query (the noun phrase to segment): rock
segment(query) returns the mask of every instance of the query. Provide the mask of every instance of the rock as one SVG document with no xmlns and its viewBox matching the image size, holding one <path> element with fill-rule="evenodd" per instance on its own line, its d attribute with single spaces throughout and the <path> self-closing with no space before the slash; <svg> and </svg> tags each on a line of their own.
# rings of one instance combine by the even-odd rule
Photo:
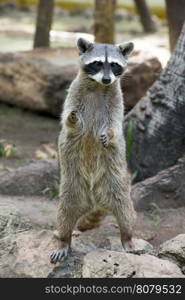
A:
<svg viewBox="0 0 185 300">
<path fill-rule="evenodd" d="M 38 196 L 42 194 L 52 194 L 52 191 L 56 191 L 58 188 L 58 168 L 57 161 L 53 159 L 47 159 L 43 160 L 37 160 L 33 161 L 30 165 L 17 168 L 18 169 L 13 169 L 7 172 L 8 171 L 1 172 L 0 183 L 0 194 L 9 195 L 19 195 L 23 196 L 28 195 L 36 195 Z"/>
<path fill-rule="evenodd" d="M 140 251 L 149 252 L 153 252 L 153 246 L 148 242 L 142 239 L 139 239 L 133 238 L 133 241 L 134 249 Z M 112 237 L 108 238 L 110 242 L 110 250 L 115 251 L 123 252 L 123 249 L 120 238 L 119 236 L 110 236 Z M 104 246 L 103 248 L 105 248 Z"/>
<path fill-rule="evenodd" d="M 81 262 L 84 255 L 89 252 L 96 249 L 96 247 L 90 239 L 88 241 L 84 236 L 74 237 L 72 245 L 72 254 L 66 259 L 57 264 L 56 266 L 50 263 L 49 257 L 53 249 L 58 248 L 58 241 L 54 237 L 52 230 L 31 230 L 15 234 L 11 234 L 4 238 L 0 239 L 0 277 L 35 277 L 52 277 L 58 278 L 81 277 Z"/>
<path fill-rule="evenodd" d="M 117 252 L 113 251 L 99 249 L 88 254 L 84 257 L 84 261 L 82 271 L 82 276 L 86 278 L 123 278 L 131 278 L 129 277 L 138 278 L 178 278 L 185 277 L 181 272 L 177 265 L 173 263 L 166 260 L 160 259 L 154 256 L 146 254 L 142 255 L 137 255 Z"/>
<path fill-rule="evenodd" d="M 178 264 L 182 269 L 185 274 L 185 234 L 180 234 L 175 237 L 163 243 L 160 247 L 158 253 L 159 257 L 165 258 L 170 260 Z"/>
<path fill-rule="evenodd" d="M 185 206 L 185 189 L 184 185 L 185 171 L 184 164 L 185 166 L 185 160 L 182 159 L 174 166 L 166 169 L 160 172 L 155 176 L 151 177 L 136 184 L 132 186 L 132 190 L 131 192 L 134 203 L 137 210 L 147 210 L 150 206 L 151 203 L 155 203 L 159 208 L 175 208 Z"/>
<path fill-rule="evenodd" d="M 138 239 L 134 238 L 133 239 L 134 248 L 137 250 L 147 252 L 153 252 L 153 250 L 154 250 L 152 245 L 148 242 L 142 239 Z"/>
<path fill-rule="evenodd" d="M 64 262 L 57 263 L 57 265 L 48 275 L 49 278 L 81 278 L 82 276 L 82 270 L 83 258 L 83 254 L 78 252 L 73 251 L 66 260 L 62 261 Z"/>
<path fill-rule="evenodd" d="M 48 273 L 52 271 L 53 266 L 49 261 L 49 255 L 54 246 L 56 242 L 51 231 L 43 231 L 29 230 L 31 231 L 19 233 L 0 239 L 0 277 L 38 277 L 47 277 Z"/>
<path fill-rule="evenodd" d="M 145 277 L 143 278 L 152 277 L 156 278 L 163 277 L 184 277 L 177 265 L 165 259 L 158 258 L 149 254 L 143 254 L 139 255 L 126 253 L 118 247 L 118 239 L 115 238 L 113 243 L 106 243 L 107 238 L 105 238 L 101 229 L 94 229 L 88 232 L 74 232 L 72 242 L 72 250 L 68 257 L 55 265 L 52 265 L 49 260 L 49 256 L 52 250 L 58 248 L 58 241 L 54 238 L 53 231 L 49 230 L 40 230 L 30 229 L 26 231 L 12 234 L 13 230 L 5 237 L 0 238 L 0 278 L 24 277 L 28 278 L 32 277 L 35 278 L 40 277 L 59 278 L 104 277 Z M 134 239 L 135 249 L 143 249 L 152 253 L 153 251 L 152 246 L 148 243 L 140 239 Z M 107 250 L 108 246 L 110 249 L 117 248 L 117 251 Z"/>
<path fill-rule="evenodd" d="M 102 238 L 103 234 L 98 228 L 91 231 L 82 233 L 78 232 L 73 232 L 72 245 L 72 251 L 68 257 L 55 265 L 50 264 L 49 257 L 52 250 L 58 247 L 58 241 L 54 238 L 53 231 L 49 230 L 30 229 L 26 231 L 12 234 L 10 231 L 7 236 L 0 239 L 0 277 L 39 277 L 62 278 L 77 278 L 82 277 L 82 271 L 83 259 L 86 254 L 97 250 L 98 247 L 103 247 L 106 249 L 108 245 L 106 242 L 107 238 L 106 237 Z M 139 239 L 133 239 L 137 249 L 150 249 L 153 247 L 148 243 Z M 117 253 L 123 254 L 122 246 Z M 114 244 L 114 246 L 119 244 L 117 239 Z M 95 233 L 97 238 L 93 239 Z M 109 244 L 110 250 L 113 247 Z M 97 235 L 100 231 L 100 237 Z"/>
</svg>

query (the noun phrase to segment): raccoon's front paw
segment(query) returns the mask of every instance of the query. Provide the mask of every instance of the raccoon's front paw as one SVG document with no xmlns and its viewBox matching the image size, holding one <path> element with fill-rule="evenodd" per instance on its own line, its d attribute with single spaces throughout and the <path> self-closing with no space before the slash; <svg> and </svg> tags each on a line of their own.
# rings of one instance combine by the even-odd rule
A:
<svg viewBox="0 0 185 300">
<path fill-rule="evenodd" d="M 114 133 L 112 128 L 108 128 L 105 130 L 106 131 L 102 133 L 100 137 L 100 140 L 102 144 L 104 147 L 108 147 L 110 140 L 111 142 L 114 136 Z"/>
<path fill-rule="evenodd" d="M 103 133 L 100 137 L 100 140 L 102 144 L 104 147 L 108 147 L 109 141 L 108 135 L 104 134 Z"/>
<path fill-rule="evenodd" d="M 68 119 L 71 123 L 76 123 L 78 121 L 77 112 L 75 111 L 73 111 L 69 114 Z"/>
<path fill-rule="evenodd" d="M 74 127 L 74 125 L 78 122 L 78 118 L 77 113 L 76 111 L 73 111 L 68 115 L 67 120 L 67 125 L 70 127 Z"/>
</svg>

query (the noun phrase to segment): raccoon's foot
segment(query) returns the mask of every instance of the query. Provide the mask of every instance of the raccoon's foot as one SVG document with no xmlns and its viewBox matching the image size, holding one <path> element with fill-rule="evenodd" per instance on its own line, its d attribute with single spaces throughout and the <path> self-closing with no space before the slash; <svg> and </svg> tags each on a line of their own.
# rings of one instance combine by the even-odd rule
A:
<svg viewBox="0 0 185 300">
<path fill-rule="evenodd" d="M 135 249 L 132 239 L 133 238 L 129 238 L 129 239 L 122 240 L 122 245 L 124 249 L 126 252 L 130 253 L 136 250 Z"/>
<path fill-rule="evenodd" d="M 67 257 L 68 253 L 70 249 L 70 247 L 68 243 L 63 242 L 62 241 L 61 246 L 59 249 L 52 251 L 51 255 L 50 256 L 50 262 L 54 264 L 55 264 L 60 261 L 63 257 Z"/>
<path fill-rule="evenodd" d="M 107 128 L 106 132 L 102 133 L 100 137 L 100 140 L 102 144 L 104 147 L 108 147 L 110 141 L 114 136 L 113 130 L 111 128 Z"/>
<path fill-rule="evenodd" d="M 78 122 L 78 118 L 77 113 L 76 111 L 72 111 L 68 116 L 67 121 L 67 125 L 70 127 L 74 127 L 77 122 Z"/>
</svg>

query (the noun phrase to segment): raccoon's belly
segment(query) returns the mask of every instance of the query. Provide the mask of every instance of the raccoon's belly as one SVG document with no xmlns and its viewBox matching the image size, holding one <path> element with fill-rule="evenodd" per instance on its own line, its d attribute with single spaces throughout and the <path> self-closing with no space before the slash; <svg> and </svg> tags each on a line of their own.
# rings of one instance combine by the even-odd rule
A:
<svg viewBox="0 0 185 300">
<path fill-rule="evenodd" d="M 81 145 L 79 153 L 79 167 L 80 175 L 84 177 L 84 178 L 88 183 L 91 189 L 94 185 L 106 172 L 103 162 L 103 150 L 104 150 L 100 142 L 96 140 L 90 136 L 84 136 L 81 141 Z"/>
</svg>

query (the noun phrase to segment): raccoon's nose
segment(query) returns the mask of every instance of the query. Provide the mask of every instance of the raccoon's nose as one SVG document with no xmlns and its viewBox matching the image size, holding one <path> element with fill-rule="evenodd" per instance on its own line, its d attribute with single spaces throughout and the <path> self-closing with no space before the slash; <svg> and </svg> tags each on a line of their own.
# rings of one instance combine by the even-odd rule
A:
<svg viewBox="0 0 185 300">
<path fill-rule="evenodd" d="M 102 79 L 102 83 L 107 84 L 109 84 L 111 82 L 111 78 L 109 77 L 104 76 Z"/>
</svg>

